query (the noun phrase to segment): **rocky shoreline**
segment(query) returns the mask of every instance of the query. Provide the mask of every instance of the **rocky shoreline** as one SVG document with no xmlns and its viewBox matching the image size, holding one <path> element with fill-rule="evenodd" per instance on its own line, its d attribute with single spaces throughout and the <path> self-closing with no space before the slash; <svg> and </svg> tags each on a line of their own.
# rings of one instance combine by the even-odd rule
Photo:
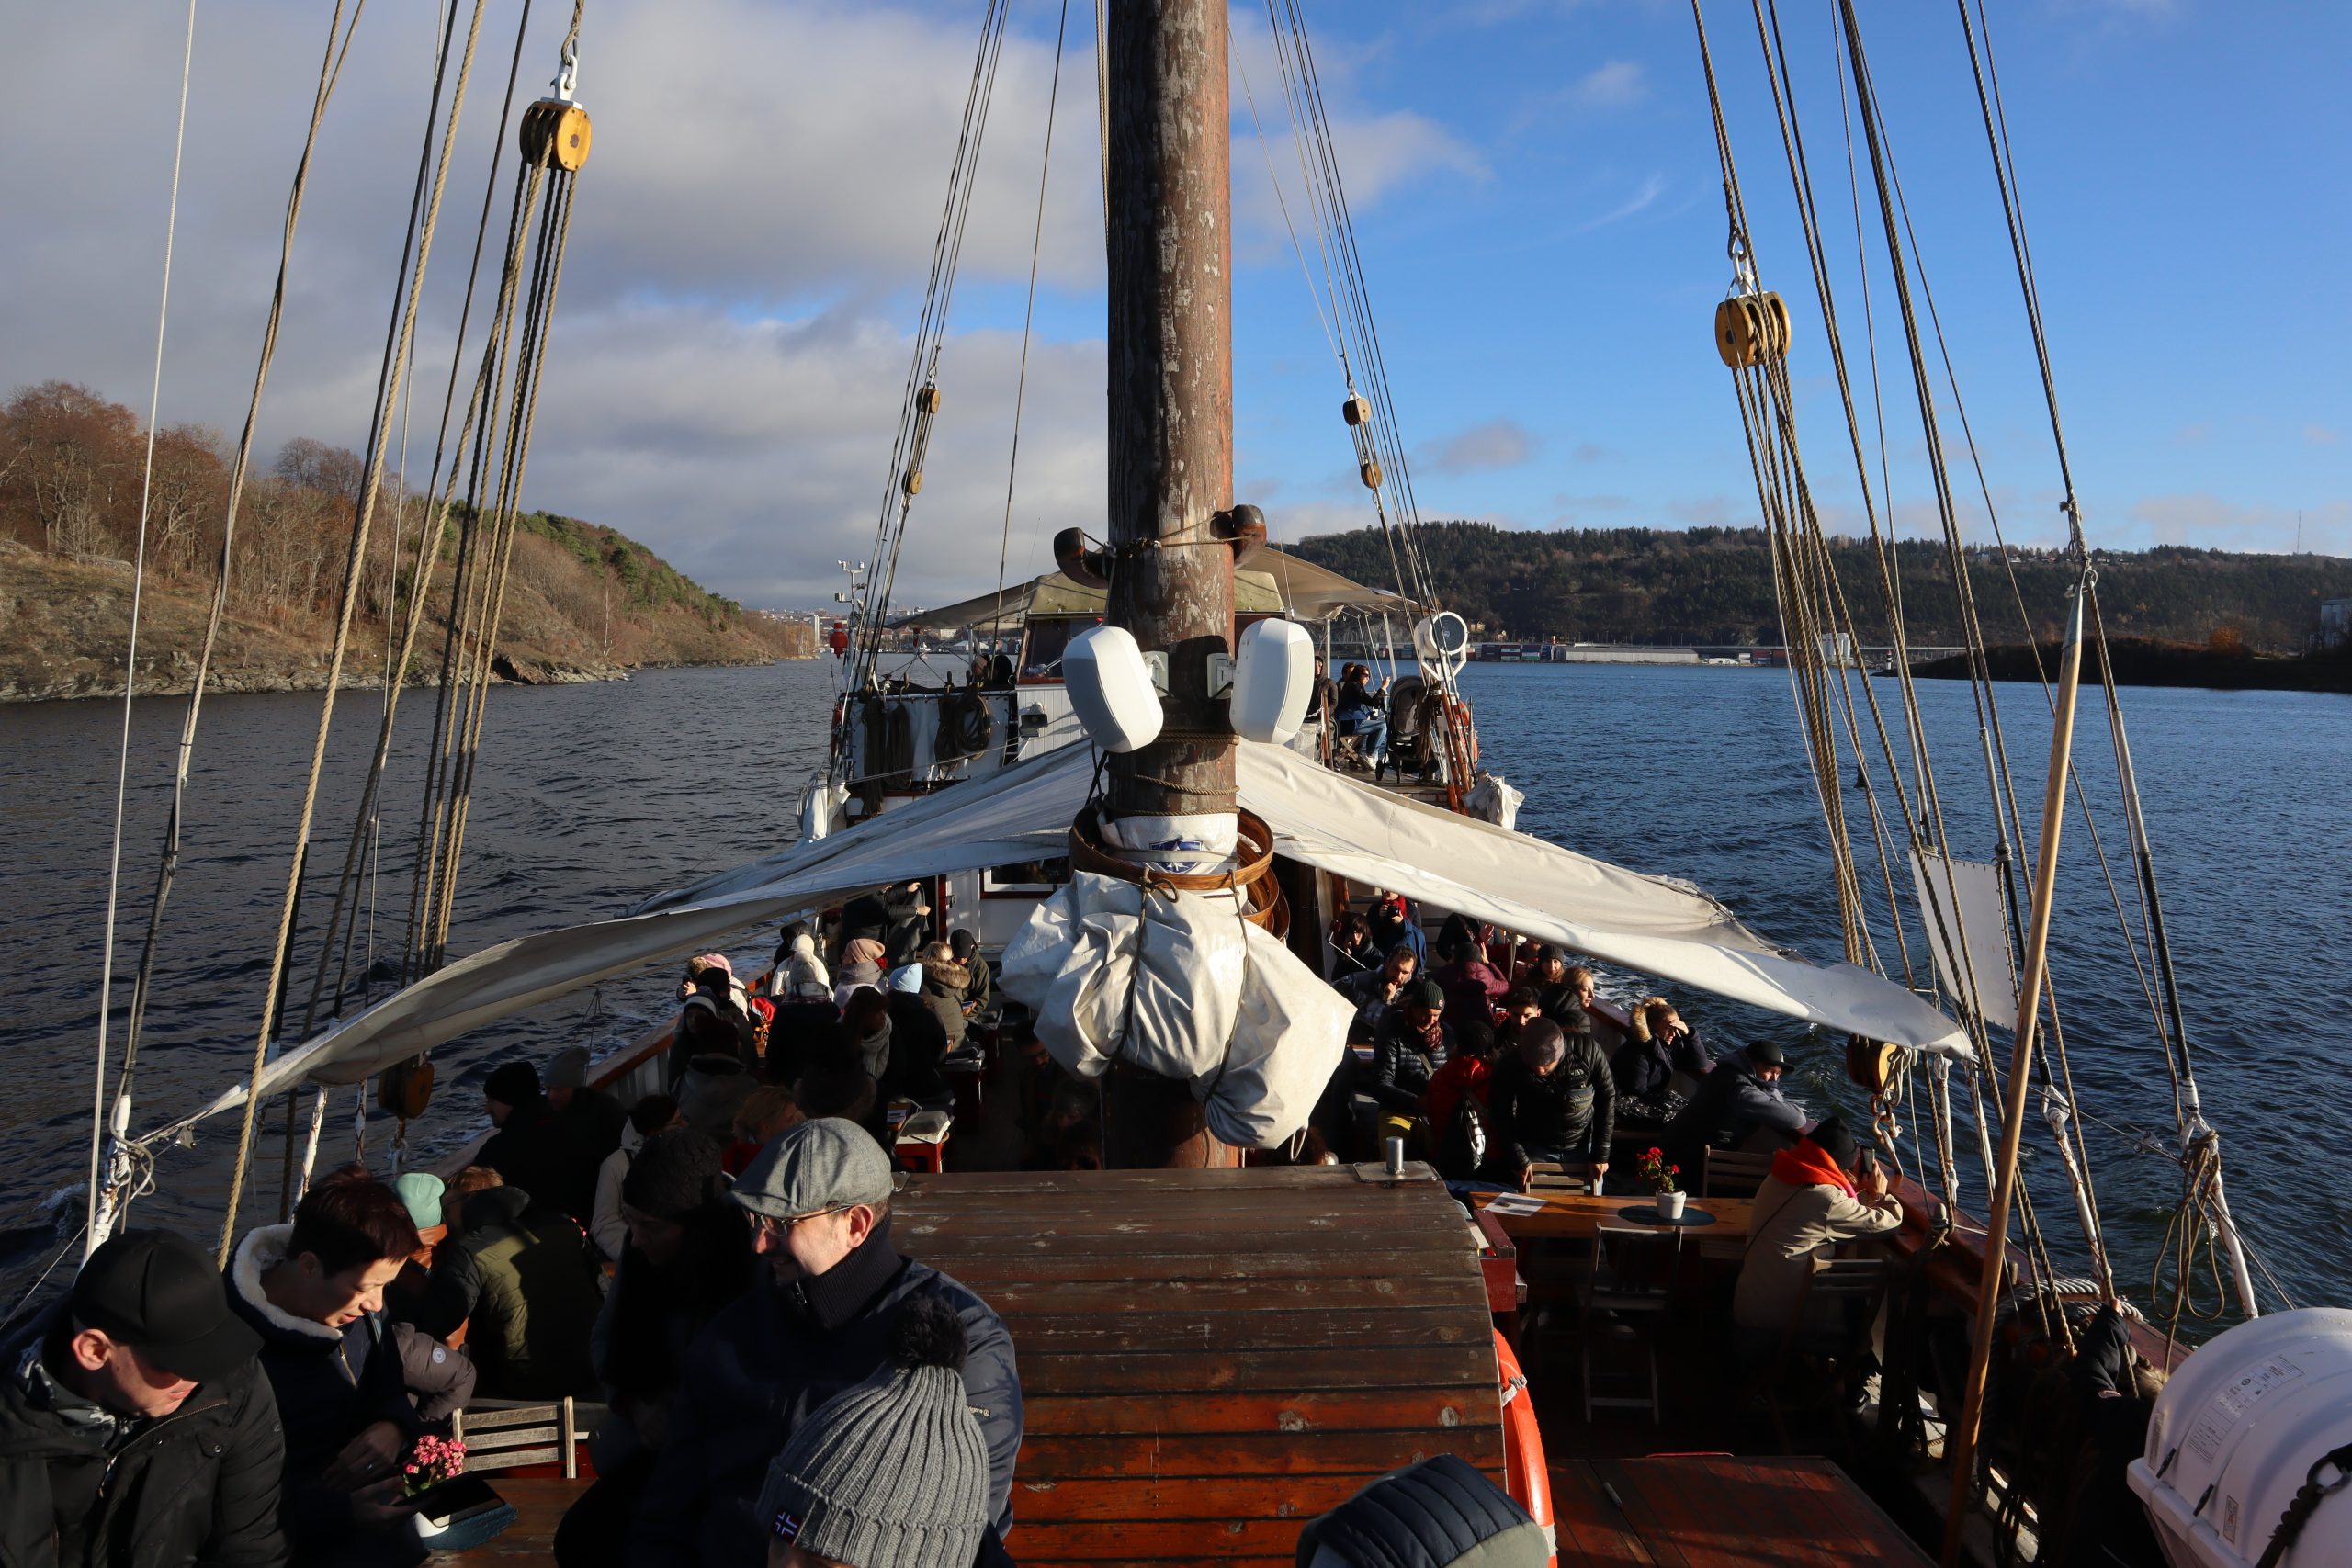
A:
<svg viewBox="0 0 2352 1568">
<path fill-rule="evenodd" d="M 638 671 L 655 669 L 745 667 L 781 662 L 772 659 L 738 659 L 701 661 L 668 661 L 630 666 L 601 662 L 580 664 L 529 659 L 518 660 L 503 654 L 493 661 L 494 682 L 529 686 L 583 684 L 627 680 Z M 74 667 L 28 682 L 21 669 L 0 673 L 0 705 L 121 698 L 125 691 L 119 666 L 108 671 L 91 668 L 88 661 L 74 661 Z M 324 662 L 312 667 L 271 671 L 235 669 L 215 671 L 208 682 L 208 695 L 318 692 L 326 685 Z M 142 667 L 138 696 L 187 696 L 193 688 L 193 669 L 173 671 Z M 340 684 L 343 691 L 379 691 L 382 678 L 375 670 L 345 671 Z M 437 677 L 413 675 L 404 683 L 411 688 L 434 686 Z"/>
</svg>

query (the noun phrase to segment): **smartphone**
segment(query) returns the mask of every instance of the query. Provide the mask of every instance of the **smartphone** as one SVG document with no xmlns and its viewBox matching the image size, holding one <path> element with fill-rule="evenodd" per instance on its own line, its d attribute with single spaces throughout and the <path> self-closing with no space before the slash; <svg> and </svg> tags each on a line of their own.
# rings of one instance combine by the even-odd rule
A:
<svg viewBox="0 0 2352 1568">
<path fill-rule="evenodd" d="M 456 1521 L 482 1514 L 501 1506 L 503 1500 L 480 1475 L 462 1474 L 409 1498 L 419 1515 L 436 1527 L 445 1527 Z"/>
</svg>

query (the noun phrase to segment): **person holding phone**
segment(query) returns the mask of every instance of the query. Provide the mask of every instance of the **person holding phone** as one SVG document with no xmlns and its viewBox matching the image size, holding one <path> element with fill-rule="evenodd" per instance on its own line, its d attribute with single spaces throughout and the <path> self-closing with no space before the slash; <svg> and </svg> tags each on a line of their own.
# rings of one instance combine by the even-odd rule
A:
<svg viewBox="0 0 2352 1568">
<path fill-rule="evenodd" d="M 1800 1310 L 1806 1279 L 1838 1243 L 1890 1233 L 1904 1224 L 1904 1209 L 1873 1150 L 1859 1144 L 1838 1117 L 1830 1117 L 1791 1147 L 1778 1152 L 1755 1200 L 1749 1237 L 1734 1300 L 1734 1323 L 1747 1345 L 1768 1354 Z M 1798 1325 L 1801 1333 L 1835 1335 L 1842 1325 L 1827 1321 Z"/>
</svg>

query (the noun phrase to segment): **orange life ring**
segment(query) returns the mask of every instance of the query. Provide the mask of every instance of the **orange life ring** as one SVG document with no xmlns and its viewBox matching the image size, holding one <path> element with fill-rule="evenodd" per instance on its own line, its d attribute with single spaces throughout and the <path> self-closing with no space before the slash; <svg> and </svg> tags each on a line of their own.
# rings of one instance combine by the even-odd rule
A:
<svg viewBox="0 0 2352 1568">
<path fill-rule="evenodd" d="M 1547 1465 L 1540 1429 L 1525 1378 L 1511 1346 L 1499 1330 L 1494 1332 L 1502 1416 L 1506 1490 L 1554 1540 L 1555 1549 L 1548 1562 L 1555 1568 L 1558 1562 Z"/>
</svg>

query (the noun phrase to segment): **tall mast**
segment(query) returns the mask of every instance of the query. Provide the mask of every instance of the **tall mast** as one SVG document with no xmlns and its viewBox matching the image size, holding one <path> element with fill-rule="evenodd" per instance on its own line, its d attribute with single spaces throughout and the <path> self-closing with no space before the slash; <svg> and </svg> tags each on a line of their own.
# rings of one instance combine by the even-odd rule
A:
<svg viewBox="0 0 2352 1568">
<path fill-rule="evenodd" d="M 2086 604 L 2092 581 L 2077 528 L 2075 543 L 2078 571 L 2063 651 L 2024 966 L 2018 992 L 2018 1016 L 2001 1125 L 2001 1139 L 1974 1322 L 1973 1338 L 1960 1417 L 1948 1435 L 1946 1453 L 1951 1483 L 1941 1568 L 1957 1568 L 1971 1500 L 1976 1443 L 2002 1280 L 2007 1226 L 2017 1179 L 2033 1043 L 2046 973 L 2055 880 L 2081 676 Z"/>
<path fill-rule="evenodd" d="M 1164 729 L 1153 744 L 1110 758 L 1102 818 L 1128 845 L 1183 838 L 1230 839 L 1236 807 L 1234 747 L 1224 698 L 1212 696 L 1212 659 L 1233 652 L 1233 556 L 1218 525 L 1232 504 L 1231 253 L 1227 0 L 1125 0 L 1106 11 L 1108 333 L 1108 620 L 1168 661 Z M 1105 1164 L 1126 1168 L 1238 1163 L 1236 1155 L 1207 1134 L 1187 1085 L 1122 1066 L 1105 1078 Z"/>
</svg>

